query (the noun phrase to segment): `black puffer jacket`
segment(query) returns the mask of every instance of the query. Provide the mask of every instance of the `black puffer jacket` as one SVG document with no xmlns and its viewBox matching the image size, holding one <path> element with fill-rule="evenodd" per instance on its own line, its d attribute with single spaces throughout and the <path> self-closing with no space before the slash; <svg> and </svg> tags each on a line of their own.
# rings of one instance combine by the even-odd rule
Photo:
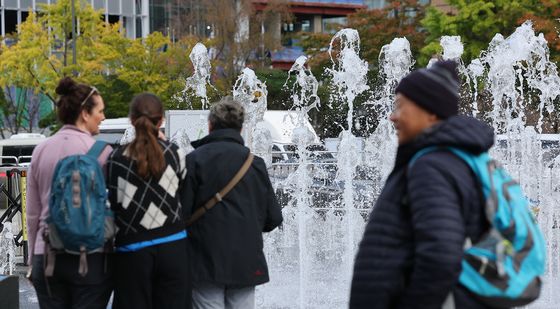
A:
<svg viewBox="0 0 560 309">
<path fill-rule="evenodd" d="M 409 143 L 399 146 L 395 165 L 370 216 L 356 257 L 351 291 L 350 308 L 407 308 L 440 309 L 448 294 L 453 291 L 456 308 L 484 308 L 463 288 L 458 285 L 464 242 L 468 235 L 475 243 L 488 228 L 481 200 L 481 196 L 474 174 L 462 160 L 448 151 L 440 151 L 429 153 L 421 157 L 409 168 L 408 162 L 416 152 L 428 146 L 452 146 L 477 154 L 488 150 L 493 145 L 493 129 L 473 118 L 462 116 L 454 116 L 434 126 Z"/>
<path fill-rule="evenodd" d="M 263 159 L 255 156 L 252 166 L 238 184 L 217 204 L 192 225 L 188 231 L 192 262 L 192 281 L 197 282 L 207 282 L 221 284 L 232 287 L 255 286 L 269 281 L 268 270 L 263 250 L 262 232 L 269 232 L 282 223 L 281 209 L 277 201 Z M 185 218 L 189 218 L 193 212 L 204 204 L 219 191 L 225 187 L 244 163 L 250 151 L 244 146 L 240 133 L 232 129 L 222 129 L 214 131 L 204 138 L 191 143 L 196 149 L 187 156 L 187 178 L 183 193 L 184 200 Z"/>
</svg>

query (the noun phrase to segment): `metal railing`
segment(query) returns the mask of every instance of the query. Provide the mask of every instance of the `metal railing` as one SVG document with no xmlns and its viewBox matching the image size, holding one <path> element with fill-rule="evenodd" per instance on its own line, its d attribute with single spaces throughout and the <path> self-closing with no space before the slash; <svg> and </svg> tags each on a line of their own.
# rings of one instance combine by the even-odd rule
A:
<svg viewBox="0 0 560 309">
<path fill-rule="evenodd" d="M 0 231 L 3 229 L 6 222 L 11 222 L 14 229 L 14 242 L 16 246 L 21 248 L 20 252 L 23 256 L 23 263 L 27 265 L 27 254 L 28 250 L 27 243 L 28 239 L 26 223 L 26 205 L 27 185 L 26 181 L 28 166 L 22 166 L 20 162 L 23 160 L 30 159 L 30 157 L 23 158 L 9 157 L 4 156 L 0 158 L 5 159 L 14 159 L 14 163 L 9 166 L 0 166 Z"/>
</svg>

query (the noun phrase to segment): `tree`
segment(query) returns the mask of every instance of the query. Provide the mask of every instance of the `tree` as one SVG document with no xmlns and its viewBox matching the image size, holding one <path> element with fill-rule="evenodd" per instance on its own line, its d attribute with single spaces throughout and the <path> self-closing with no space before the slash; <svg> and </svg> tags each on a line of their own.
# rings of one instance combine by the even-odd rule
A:
<svg viewBox="0 0 560 309">
<path fill-rule="evenodd" d="M 560 61 L 560 38 L 559 34 L 560 24 L 560 0 L 541 0 L 539 5 L 536 6 L 533 12 L 528 12 L 523 15 L 519 21 L 520 24 L 526 20 L 532 20 L 535 31 L 543 33 L 548 43 L 550 49 L 551 59 L 557 63 Z"/>
<path fill-rule="evenodd" d="M 415 0 L 404 0 L 398 1 L 392 0 L 384 9 L 362 10 L 348 16 L 348 23 L 345 27 L 356 29 L 360 36 L 360 57 L 368 62 L 370 69 L 368 73 L 368 85 L 374 92 L 364 92 L 355 99 L 354 104 L 355 108 L 354 121 L 360 123 L 360 129 L 353 128 L 353 133 L 362 136 L 367 135 L 377 126 L 364 119 L 372 117 L 374 111 L 365 103 L 373 98 L 379 83 L 378 71 L 379 55 L 383 46 L 390 43 L 396 37 L 406 37 L 411 46 L 413 57 L 417 57 L 427 34 L 420 28 L 420 20 L 424 17 L 425 7 Z M 344 118 L 347 111 L 347 105 L 338 103 L 330 94 L 329 87 L 330 81 L 329 77 L 324 75 L 325 69 L 332 66 L 331 60 L 327 51 L 333 34 L 319 33 L 302 33 L 300 44 L 311 58 L 309 64 L 314 75 L 323 80 L 319 90 L 319 94 L 323 107 L 312 116 L 321 119 L 321 127 L 319 131 L 327 136 L 337 136 L 343 128 L 339 123 L 344 123 Z M 333 46 L 334 54 L 338 50 L 338 46 Z M 342 25 L 334 29 L 335 31 L 344 26 Z"/>
<path fill-rule="evenodd" d="M 109 70 L 109 66 L 118 59 L 119 44 L 114 43 L 118 41 L 123 42 L 124 37 L 119 31 L 118 25 L 109 25 L 102 20 L 100 12 L 96 12 L 86 1 L 77 1 L 76 8 L 76 15 L 79 21 L 79 35 L 75 38 L 71 38 L 71 0 L 62 0 L 50 5 L 44 5 L 38 14 L 31 12 L 26 20 L 18 26 L 18 32 L 15 36 L 16 44 L 9 46 L 4 46 L 1 51 L 0 64 L 0 87 L 2 87 L 11 106 L 17 110 L 24 110 L 23 115 L 28 114 L 29 131 L 37 124 L 32 122 L 36 117 L 32 116 L 36 109 L 25 97 L 15 101 L 8 95 L 14 91 L 27 94 L 29 89 L 37 96 L 44 96 L 50 100 L 47 104 L 54 105 L 55 99 L 55 89 L 58 82 L 63 76 L 77 74 L 76 78 L 84 83 L 96 84 L 102 81 L 105 73 Z M 70 60 L 71 47 L 71 40 L 75 40 L 78 46 L 77 55 L 77 64 L 73 65 Z M 18 132 L 18 126 L 24 122 L 14 121 L 12 130 Z"/>
<path fill-rule="evenodd" d="M 394 38 L 401 37 L 405 37 L 410 42 L 413 58 L 417 57 L 426 37 L 426 33 L 421 28 L 420 21 L 424 18 L 425 14 L 426 6 L 421 4 L 416 0 L 401 0 L 399 1 L 390 1 L 385 8 L 376 10 L 362 10 L 348 16 L 348 27 L 358 30 L 361 38 L 361 56 L 368 61 L 371 66 L 377 67 L 378 59 L 382 46 L 390 43 Z"/>
<path fill-rule="evenodd" d="M 333 30 L 335 31 L 345 27 L 356 29 L 360 35 L 361 41 L 361 49 L 360 56 L 367 61 L 373 69 L 377 68 L 379 54 L 383 46 L 390 43 L 394 38 L 401 37 L 406 37 L 411 45 L 413 56 L 417 57 L 427 35 L 420 26 L 420 21 L 424 18 L 426 6 L 422 5 L 416 0 L 392 0 L 383 9 L 361 10 L 348 16 L 348 21 L 346 26 L 340 25 Z M 300 44 L 311 58 L 310 64 L 315 75 L 318 76 L 324 71 L 324 68 L 330 66 L 330 58 L 326 52 L 333 34 L 323 33 L 302 33 Z"/>
<path fill-rule="evenodd" d="M 38 117 L 30 112 L 39 111 L 32 103 L 28 105 L 29 97 L 44 96 L 50 100 L 47 104 L 54 105 L 56 96 L 55 89 L 57 84 L 62 77 L 72 75 L 80 82 L 97 86 L 105 100 L 109 117 L 127 116 L 128 112 L 128 104 L 134 94 L 141 92 L 152 92 L 161 97 L 168 106 L 172 106 L 171 97 L 182 88 L 181 77 L 188 75 L 189 69 L 188 53 L 194 44 L 192 38 L 173 43 L 160 33 L 152 33 L 147 38 L 133 40 L 126 38 L 120 24 L 110 24 L 105 22 L 100 12 L 94 10 L 87 0 L 76 0 L 76 15 L 78 19 L 78 35 L 75 39 L 77 46 L 77 65 L 71 62 L 72 47 L 71 24 L 71 0 L 61 0 L 51 5 L 44 5 L 39 13 L 31 13 L 26 20 L 18 26 L 18 32 L 15 36 L 16 44 L 9 46 L 3 46 L 0 52 L 0 86 L 4 91 L 6 104 L 1 104 L 5 115 L 12 115 L 10 119 L 4 119 L 4 124 L 10 124 L 16 133 L 23 123 L 29 124 L 28 131 L 37 125 Z M 16 115 L 27 115 L 31 122 L 27 121 L 21 116 L 15 117 L 15 111 L 21 111 Z M 14 97 L 17 88 L 19 97 Z M 42 125 L 53 124 L 43 121 Z M 48 120 L 55 120 L 50 114 Z"/>
<path fill-rule="evenodd" d="M 495 34 L 500 33 L 505 37 L 510 35 L 516 27 L 522 24 L 522 17 L 526 14 L 534 11 L 540 5 L 540 1 L 530 0 L 496 0 L 492 1 L 482 0 L 471 1 L 457 0 L 446 1 L 454 8 L 454 14 L 448 14 L 435 8 L 429 8 L 422 22 L 428 33 L 427 44 L 422 50 L 422 57 L 420 61 L 424 65 L 435 54 L 441 52 L 440 39 L 442 35 L 459 35 L 464 46 L 463 60 L 468 63 L 473 59 L 479 57 L 480 52 L 486 48 Z"/>
</svg>

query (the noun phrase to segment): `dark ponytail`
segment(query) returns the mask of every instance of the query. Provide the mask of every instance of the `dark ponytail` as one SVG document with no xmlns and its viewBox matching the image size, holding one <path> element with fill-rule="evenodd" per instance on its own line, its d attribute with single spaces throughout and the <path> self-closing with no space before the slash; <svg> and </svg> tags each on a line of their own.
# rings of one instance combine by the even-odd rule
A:
<svg viewBox="0 0 560 309">
<path fill-rule="evenodd" d="M 137 165 L 137 172 L 139 176 L 145 179 L 152 177 L 160 177 L 165 167 L 165 163 L 163 151 L 158 141 L 159 128 L 158 123 L 163 117 L 163 105 L 157 96 L 149 93 L 143 93 L 134 97 L 130 105 L 130 109 L 129 116 L 135 129 L 135 139 L 127 146 L 128 154 L 131 158 L 135 160 Z"/>
</svg>

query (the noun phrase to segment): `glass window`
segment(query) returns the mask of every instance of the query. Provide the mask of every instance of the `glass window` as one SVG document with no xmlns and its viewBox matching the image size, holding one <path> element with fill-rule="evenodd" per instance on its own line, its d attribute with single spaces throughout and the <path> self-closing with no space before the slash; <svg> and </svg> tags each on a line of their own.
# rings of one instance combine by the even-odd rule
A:
<svg viewBox="0 0 560 309">
<path fill-rule="evenodd" d="M 136 38 L 141 38 L 142 36 L 142 19 L 141 17 L 137 17 L 136 20 Z"/>
<path fill-rule="evenodd" d="M 150 31 L 159 31 L 163 33 L 167 33 L 165 32 L 167 26 L 166 21 L 166 14 L 164 6 L 161 4 L 153 4 L 153 2 L 150 6 Z"/>
<path fill-rule="evenodd" d="M 347 21 L 346 17 L 336 17 L 332 18 L 323 18 L 322 22 L 323 24 L 323 32 L 326 33 L 332 33 L 332 34 L 336 33 L 339 29 L 345 25 L 346 25 Z"/>
<path fill-rule="evenodd" d="M 5 20 L 6 18 L 5 27 L 5 33 L 7 34 L 16 32 L 17 20 L 17 11 L 15 10 L 5 10 Z"/>
<path fill-rule="evenodd" d="M 12 8 L 17 9 L 18 7 L 18 1 L 16 0 L 5 0 L 4 3 L 5 7 L 8 8 Z"/>
<path fill-rule="evenodd" d="M 118 23 L 120 21 L 120 17 L 117 15 L 109 15 L 109 23 L 112 24 Z"/>
<path fill-rule="evenodd" d="M 20 5 L 22 10 L 29 10 L 31 8 L 32 10 L 33 5 L 31 0 L 20 0 Z"/>
<path fill-rule="evenodd" d="M 366 0 L 365 3 L 370 9 L 379 9 L 383 8 L 386 4 L 386 1 L 384 0 Z"/>
<path fill-rule="evenodd" d="M 21 21 L 24 22 L 27 18 L 29 16 L 29 12 L 25 11 L 21 12 Z"/>
<path fill-rule="evenodd" d="M 312 31 L 311 30 L 311 22 L 308 20 L 303 20 L 301 23 L 301 31 L 308 32 Z"/>
<path fill-rule="evenodd" d="M 47 4 L 48 2 L 48 0 L 35 0 L 37 9 L 40 9 L 41 7 L 40 3 L 41 4 Z"/>
<path fill-rule="evenodd" d="M 108 10 L 110 14 L 116 14 L 114 15 L 120 14 L 119 7 L 119 2 L 122 0 L 112 0 L 108 1 Z"/>
<path fill-rule="evenodd" d="M 94 3 L 94 7 L 96 10 L 103 9 L 105 13 L 105 1 L 103 0 L 95 0 Z M 109 1 L 109 2 L 113 2 L 112 1 Z M 117 1 L 113 1 L 114 2 L 116 2 Z"/>
<path fill-rule="evenodd" d="M 137 15 L 141 15 L 142 13 L 142 2 L 144 1 L 140 0 L 135 0 L 136 6 L 136 13 Z"/>
<path fill-rule="evenodd" d="M 131 16 L 134 14 L 133 5 L 133 0 L 123 0 L 122 3 L 122 9 L 123 15 L 127 16 Z"/>
</svg>

